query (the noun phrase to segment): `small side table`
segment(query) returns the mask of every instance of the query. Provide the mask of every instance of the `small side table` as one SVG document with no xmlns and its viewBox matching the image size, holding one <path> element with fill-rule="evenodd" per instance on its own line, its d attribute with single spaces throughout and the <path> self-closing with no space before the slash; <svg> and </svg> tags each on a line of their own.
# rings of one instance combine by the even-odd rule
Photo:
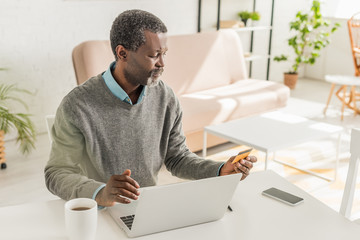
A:
<svg viewBox="0 0 360 240">
<path fill-rule="evenodd" d="M 275 153 L 275 151 L 310 141 L 327 137 L 333 134 L 339 134 L 337 142 L 334 180 L 320 174 L 286 163 L 273 159 L 274 161 L 329 181 L 335 180 L 337 173 L 339 157 L 339 149 L 341 137 L 342 127 L 320 122 L 310 120 L 306 118 L 284 113 L 279 111 L 276 111 L 256 116 L 244 118 L 216 125 L 208 126 L 204 128 L 203 157 L 206 157 L 207 139 L 207 134 L 212 134 L 230 141 L 237 144 L 250 146 L 260 151 L 265 152 L 265 171 L 268 167 L 268 157 L 270 152 Z"/>
</svg>

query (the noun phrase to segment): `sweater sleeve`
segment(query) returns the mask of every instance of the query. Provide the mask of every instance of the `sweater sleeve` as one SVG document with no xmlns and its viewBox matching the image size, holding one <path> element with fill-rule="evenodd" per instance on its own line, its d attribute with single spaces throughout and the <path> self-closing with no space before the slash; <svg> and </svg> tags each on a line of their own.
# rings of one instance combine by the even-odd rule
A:
<svg viewBox="0 0 360 240">
<path fill-rule="evenodd" d="M 54 124 L 51 131 L 53 141 L 49 160 L 44 171 L 46 185 L 49 191 L 65 200 L 82 197 L 91 198 L 96 190 L 104 183 L 96 181 L 87 177 L 91 168 L 83 166 L 91 165 L 89 161 L 89 157 L 86 152 L 86 148 L 84 138 L 80 130 L 73 124 L 71 120 L 74 116 L 70 113 L 71 109 L 65 107 L 67 104 L 61 104 L 57 112 Z"/>
<path fill-rule="evenodd" d="M 183 133 L 182 126 L 182 112 L 180 108 L 178 101 L 178 108 L 177 115 L 174 122 L 169 138 L 167 156 L 166 154 L 165 165 L 168 171 L 169 171 L 174 175 L 181 178 L 190 179 L 199 179 L 218 176 L 219 167 L 224 163 L 212 160 L 204 159 L 195 154 L 190 151 L 186 145 L 186 139 Z"/>
</svg>

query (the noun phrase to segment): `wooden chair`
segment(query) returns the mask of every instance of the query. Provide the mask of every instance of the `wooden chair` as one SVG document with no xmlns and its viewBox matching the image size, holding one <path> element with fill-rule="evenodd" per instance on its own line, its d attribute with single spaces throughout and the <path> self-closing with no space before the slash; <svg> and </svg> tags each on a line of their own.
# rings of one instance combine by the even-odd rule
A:
<svg viewBox="0 0 360 240">
<path fill-rule="evenodd" d="M 325 80 L 332 83 L 330 92 L 324 112 L 325 115 L 335 87 L 335 85 L 340 85 L 340 88 L 337 90 L 336 95 L 342 103 L 342 109 L 341 120 L 343 120 L 343 114 L 345 106 L 346 106 L 354 111 L 354 114 L 360 114 L 360 110 L 355 103 L 360 100 L 360 93 L 355 90 L 360 84 L 360 12 L 354 15 L 347 21 L 349 33 L 351 49 L 355 70 L 355 76 L 335 75 L 326 75 Z M 348 86 L 349 86 L 351 91 L 347 92 Z"/>
<path fill-rule="evenodd" d="M 352 16 L 353 17 L 348 20 L 348 27 L 350 39 L 352 53 L 355 70 L 355 76 L 360 76 L 360 12 Z"/>
<path fill-rule="evenodd" d="M 332 84 L 326 106 L 324 110 L 325 115 L 329 104 L 334 90 L 336 85 L 340 85 L 339 89 L 337 90 L 335 94 L 342 103 L 341 118 L 342 121 L 343 119 L 343 115 L 345 107 L 345 106 L 353 110 L 355 115 L 360 113 L 360 109 L 358 109 L 356 103 L 359 99 L 359 94 L 360 93 L 356 92 L 356 87 L 360 86 L 360 77 L 355 76 L 339 75 L 326 75 L 325 78 L 326 81 L 331 83 Z M 348 86 L 350 86 L 350 92 L 346 91 L 348 90 Z"/>
<path fill-rule="evenodd" d="M 351 156 L 349 161 L 349 165 L 347 177 L 343 196 L 340 209 L 340 214 L 344 215 L 345 217 L 350 218 L 351 212 L 354 196 L 355 189 L 358 170 L 360 159 L 360 129 L 352 129 L 351 135 L 350 150 Z M 356 222 L 358 223 L 358 219 Z"/>
</svg>

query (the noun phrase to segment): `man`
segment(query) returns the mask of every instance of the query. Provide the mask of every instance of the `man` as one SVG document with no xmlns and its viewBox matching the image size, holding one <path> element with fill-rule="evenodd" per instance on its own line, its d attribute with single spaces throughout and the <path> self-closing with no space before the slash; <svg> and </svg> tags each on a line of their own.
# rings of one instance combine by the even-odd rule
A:
<svg viewBox="0 0 360 240">
<path fill-rule="evenodd" d="M 202 159 L 187 149 L 181 123 L 182 113 L 178 100 L 171 89 L 159 79 L 165 65 L 164 59 L 167 48 L 166 27 L 162 21 L 150 13 L 139 10 L 130 10 L 122 13 L 115 19 L 110 33 L 111 45 L 116 61 L 112 63 L 107 71 L 92 78 L 74 89 L 64 98 L 57 111 L 54 126 L 52 130 L 53 142 L 49 161 L 45 169 L 46 184 L 50 191 L 66 200 L 77 197 L 94 198 L 100 206 L 113 206 L 115 202 L 128 203 L 139 196 L 138 188 L 156 184 L 158 173 L 163 163 L 173 175 L 188 179 L 197 179 L 242 172 L 244 180 L 256 159 L 252 156 L 232 165 L 233 156 L 225 163 Z"/>
</svg>

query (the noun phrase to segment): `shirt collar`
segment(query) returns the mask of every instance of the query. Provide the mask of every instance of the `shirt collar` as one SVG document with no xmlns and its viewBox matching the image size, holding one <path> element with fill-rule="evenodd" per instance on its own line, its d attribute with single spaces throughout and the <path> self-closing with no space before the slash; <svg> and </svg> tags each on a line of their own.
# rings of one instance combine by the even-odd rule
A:
<svg viewBox="0 0 360 240">
<path fill-rule="evenodd" d="M 133 105 L 140 103 L 143 99 L 144 95 L 145 97 L 146 86 L 143 86 L 143 88 L 138 99 L 137 103 L 133 104 L 127 93 L 123 90 L 119 84 L 117 83 L 112 74 L 112 70 L 116 69 L 115 68 L 116 62 L 117 61 L 112 62 L 107 70 L 102 75 L 102 76 L 104 79 L 106 84 L 109 89 L 115 96 L 123 101 Z"/>
</svg>

